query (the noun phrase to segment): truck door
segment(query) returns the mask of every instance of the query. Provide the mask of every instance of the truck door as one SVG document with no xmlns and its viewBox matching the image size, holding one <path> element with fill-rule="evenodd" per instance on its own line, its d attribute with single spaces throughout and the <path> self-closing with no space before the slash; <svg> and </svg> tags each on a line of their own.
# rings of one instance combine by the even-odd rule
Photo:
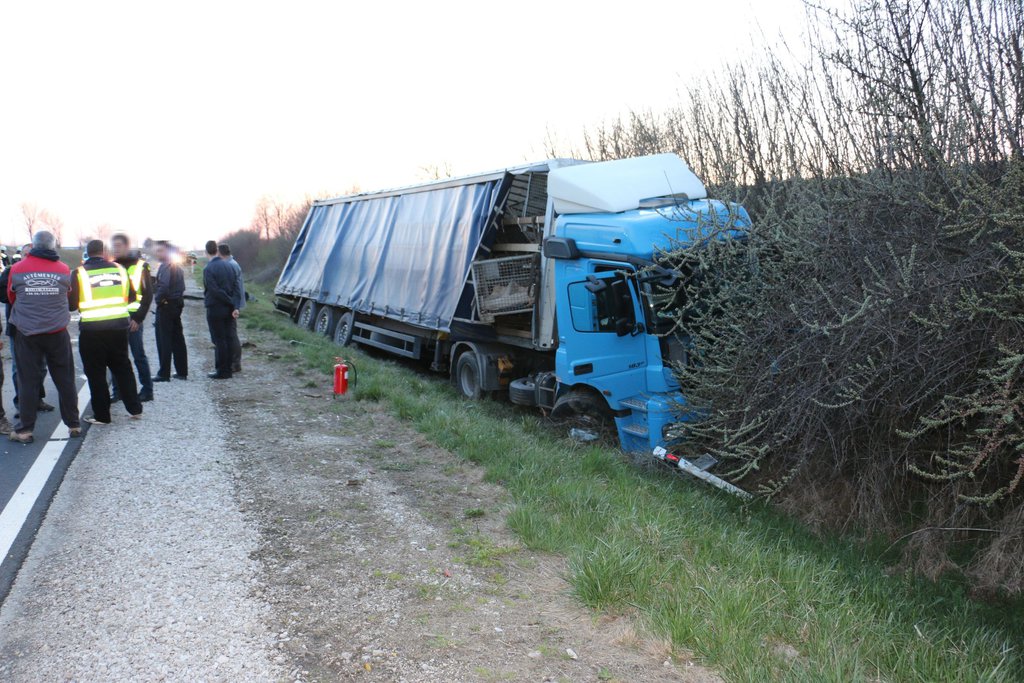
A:
<svg viewBox="0 0 1024 683">
<path fill-rule="evenodd" d="M 623 271 L 632 269 L 627 266 L 605 266 L 590 264 L 595 271 L 590 273 L 578 266 L 564 268 L 558 295 L 557 314 L 559 345 L 556 355 L 556 373 L 561 384 L 588 384 L 604 395 L 612 409 L 619 409 L 619 401 L 645 393 L 646 339 L 633 284 Z"/>
</svg>

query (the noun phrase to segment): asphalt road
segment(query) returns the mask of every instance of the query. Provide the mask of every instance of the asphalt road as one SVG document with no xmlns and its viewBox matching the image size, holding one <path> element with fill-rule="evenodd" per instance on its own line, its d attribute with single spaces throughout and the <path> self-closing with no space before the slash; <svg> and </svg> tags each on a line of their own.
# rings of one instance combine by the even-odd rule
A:
<svg viewBox="0 0 1024 683">
<path fill-rule="evenodd" d="M 58 409 L 48 413 L 40 413 L 36 425 L 34 443 L 27 445 L 16 444 L 0 436 L 0 603 L 6 597 L 44 517 L 47 508 L 84 439 L 68 439 L 67 430 L 61 421 Z M 2 388 L 3 407 L 11 424 L 16 424 L 9 347 L 10 339 L 4 334 L 2 359 L 5 378 Z M 88 392 L 83 378 L 79 375 L 77 383 L 79 390 L 79 408 L 84 416 L 88 407 Z M 46 383 L 46 401 L 57 405 L 57 392 L 48 377 Z M 73 339 L 76 345 L 76 362 L 77 358 L 77 339 Z"/>
</svg>

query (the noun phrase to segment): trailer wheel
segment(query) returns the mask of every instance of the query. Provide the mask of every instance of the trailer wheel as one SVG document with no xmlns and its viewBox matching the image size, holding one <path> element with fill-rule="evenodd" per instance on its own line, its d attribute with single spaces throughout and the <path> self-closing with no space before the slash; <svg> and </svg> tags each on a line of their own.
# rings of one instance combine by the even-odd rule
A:
<svg viewBox="0 0 1024 683">
<path fill-rule="evenodd" d="M 333 332 L 333 341 L 340 346 L 347 346 L 351 343 L 354 331 L 354 314 L 349 311 L 342 314 L 335 325 Z"/>
<path fill-rule="evenodd" d="M 551 419 L 563 427 L 574 438 L 581 441 L 592 441 L 610 438 L 614 433 L 614 418 L 607 404 L 602 397 L 592 390 L 581 388 L 573 388 L 556 400 L 550 414 Z"/>
<path fill-rule="evenodd" d="M 483 397 L 483 391 L 481 385 L 481 373 L 476 354 L 471 351 L 460 354 L 458 358 L 453 376 L 456 388 L 463 397 L 474 400 L 478 400 Z"/>
<path fill-rule="evenodd" d="M 320 309 L 317 315 L 314 327 L 314 331 L 318 334 L 328 337 L 332 337 L 340 316 L 340 311 L 332 306 L 323 305 Z"/>
<path fill-rule="evenodd" d="M 315 323 L 317 312 L 317 304 L 312 300 L 307 300 L 302 304 L 297 317 L 296 322 L 299 327 L 305 330 L 312 330 Z"/>
</svg>

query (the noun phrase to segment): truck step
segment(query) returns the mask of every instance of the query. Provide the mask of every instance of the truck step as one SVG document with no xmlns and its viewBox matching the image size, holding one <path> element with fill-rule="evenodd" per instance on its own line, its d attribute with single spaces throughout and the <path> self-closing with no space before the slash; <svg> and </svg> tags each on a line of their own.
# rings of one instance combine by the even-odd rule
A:
<svg viewBox="0 0 1024 683">
<path fill-rule="evenodd" d="M 620 405 L 626 408 L 642 412 L 647 412 L 647 402 L 643 399 L 635 397 L 620 401 Z"/>
<path fill-rule="evenodd" d="M 647 438 L 649 434 L 648 426 L 641 424 L 634 423 L 625 426 L 621 429 L 626 433 L 643 438 Z"/>
</svg>

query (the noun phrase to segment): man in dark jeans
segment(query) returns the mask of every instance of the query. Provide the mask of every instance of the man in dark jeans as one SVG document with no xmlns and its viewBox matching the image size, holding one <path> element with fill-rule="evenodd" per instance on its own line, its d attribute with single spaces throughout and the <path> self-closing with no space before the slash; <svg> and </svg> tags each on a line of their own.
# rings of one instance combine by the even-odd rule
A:
<svg viewBox="0 0 1024 683">
<path fill-rule="evenodd" d="M 54 234 L 42 229 L 33 235 L 33 249 L 20 261 L 10 268 L 7 295 L 12 307 L 11 323 L 17 326 L 18 331 L 14 338 L 20 368 L 18 377 L 21 402 L 20 421 L 8 438 L 19 443 L 32 443 L 44 363 L 48 368 L 58 392 L 61 415 L 73 438 L 81 435 L 73 354 L 68 327 L 71 311 L 76 303 L 72 297 L 72 276 L 67 266 L 59 261 Z"/>
<path fill-rule="evenodd" d="M 246 303 L 243 274 L 240 266 L 231 254 L 230 246 L 225 243 L 220 243 L 217 248 L 219 257 L 231 266 L 236 278 L 236 297 L 235 308 L 240 312 L 245 307 Z M 242 349 L 237 327 L 238 317 L 231 318 L 230 325 L 232 352 L 232 373 L 241 373 L 241 361 Z"/>
<path fill-rule="evenodd" d="M 116 379 L 124 406 L 132 418 L 140 418 L 143 411 L 129 355 L 128 332 L 131 320 L 129 306 L 137 297 L 127 270 L 122 266 L 105 258 L 102 240 L 92 240 L 87 245 L 86 260 L 72 278 L 72 295 L 80 312 L 79 335 L 79 350 L 90 391 L 93 415 L 86 420 L 95 425 L 109 425 L 111 421 L 111 405 L 107 374 L 108 369 Z"/>
<path fill-rule="evenodd" d="M 232 377 L 232 322 L 237 319 L 239 312 L 236 305 L 238 297 L 236 272 L 228 262 L 218 256 L 216 242 L 207 242 L 207 253 L 214 255 L 205 267 L 203 272 L 205 293 L 204 297 L 210 334 L 215 347 L 215 371 L 207 376 L 213 379 L 227 379 Z"/>
<path fill-rule="evenodd" d="M 7 295 L 8 284 L 11 272 L 10 268 L 5 268 L 0 277 L 0 302 L 5 303 L 7 324 L 6 333 L 10 340 L 10 349 L 12 361 L 12 382 L 14 389 L 13 402 L 16 409 L 14 417 L 19 418 L 18 408 L 20 400 L 18 390 L 18 368 L 16 348 L 14 338 L 17 330 L 15 325 L 11 323 L 12 307 Z M 39 393 L 40 400 L 36 412 L 51 412 L 56 408 L 44 400 L 46 395 L 45 388 L 46 369 L 44 365 L 41 373 Z M 24 254 L 30 253 L 32 247 L 30 243 L 23 246 Z"/>
<path fill-rule="evenodd" d="M 181 319 L 184 303 L 185 284 L 183 269 L 171 260 L 168 242 L 161 241 L 156 244 L 154 252 L 160 266 L 157 272 L 153 298 L 157 307 L 156 315 L 159 364 L 159 368 L 153 382 L 170 382 L 172 359 L 175 372 L 174 379 L 187 380 L 188 372 L 187 349 Z"/>
<path fill-rule="evenodd" d="M 153 401 L 153 388 L 151 372 L 144 344 L 144 321 L 150 308 L 153 296 L 150 268 L 139 252 L 131 250 L 128 236 L 121 232 L 112 236 L 110 241 L 112 255 L 117 263 L 126 269 L 137 297 L 129 306 L 130 319 L 128 335 L 129 348 L 134 361 L 140 386 L 139 395 L 140 402 Z M 112 377 L 112 403 L 120 400 L 116 379 Z"/>
</svg>

